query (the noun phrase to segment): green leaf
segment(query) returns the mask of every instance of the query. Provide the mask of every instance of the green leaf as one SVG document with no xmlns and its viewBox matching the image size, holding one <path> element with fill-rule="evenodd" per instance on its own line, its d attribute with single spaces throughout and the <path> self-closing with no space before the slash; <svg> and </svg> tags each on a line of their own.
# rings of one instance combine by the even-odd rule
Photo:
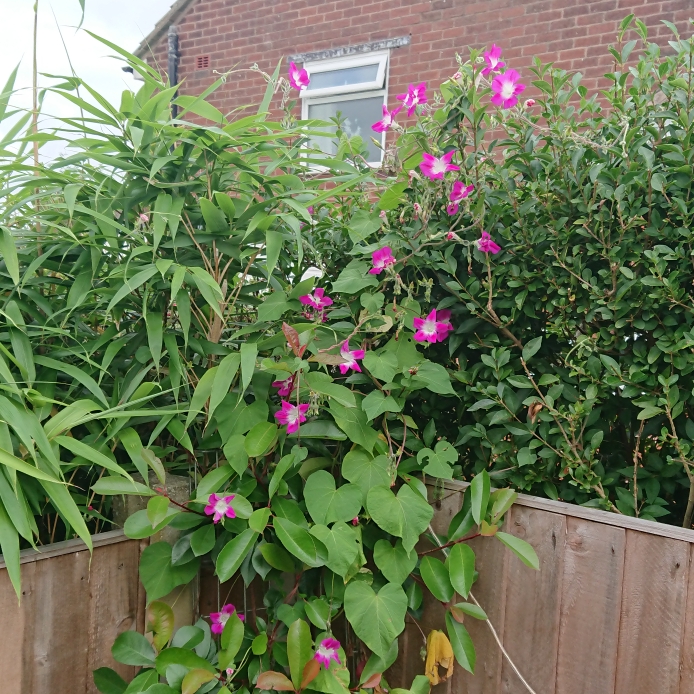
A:
<svg viewBox="0 0 694 694">
<path fill-rule="evenodd" d="M 191 650 L 178 647 L 170 647 L 163 650 L 156 658 L 156 672 L 161 676 L 165 676 L 168 667 L 172 665 L 180 665 L 190 670 L 197 669 L 202 669 L 212 673 L 216 674 L 216 668 L 205 659 L 201 657 Z"/>
<path fill-rule="evenodd" d="M 260 422 L 253 427 L 248 433 L 245 438 L 244 447 L 246 452 L 249 457 L 260 457 L 267 453 L 277 440 L 278 432 L 277 424 L 269 422 Z"/>
<path fill-rule="evenodd" d="M 237 352 L 228 355 L 220 362 L 217 373 L 212 386 L 209 405 L 208 419 L 211 419 L 217 407 L 228 393 L 232 383 L 238 371 L 240 363 L 240 356 Z"/>
<path fill-rule="evenodd" d="M 248 520 L 249 528 L 259 533 L 263 532 L 267 526 L 272 511 L 268 508 L 260 508 L 253 512 Z"/>
<path fill-rule="evenodd" d="M 6 268 L 15 286 L 19 284 L 20 278 L 18 257 L 14 238 L 10 230 L 5 227 L 0 227 L 0 259 L 4 260 Z"/>
<path fill-rule="evenodd" d="M 255 370 L 258 347 L 256 343 L 243 342 L 240 349 L 242 380 L 242 391 L 245 392 L 249 385 L 253 376 Z"/>
<path fill-rule="evenodd" d="M 216 540 L 215 527 L 213 524 L 207 524 L 196 530 L 192 533 L 190 540 L 190 546 L 195 556 L 200 556 L 208 553 L 213 549 Z"/>
<path fill-rule="evenodd" d="M 192 669 L 183 677 L 181 694 L 195 694 L 204 684 L 217 679 L 217 674 L 204 669 Z M 151 692 L 151 689 L 147 691 Z"/>
<path fill-rule="evenodd" d="M 385 396 L 380 390 L 372 390 L 362 401 L 362 409 L 366 414 L 369 421 L 386 412 L 400 412 L 402 408 L 392 396 Z"/>
<path fill-rule="evenodd" d="M 216 572 L 219 578 L 220 582 L 224 583 L 230 579 L 239 568 L 246 556 L 252 548 L 259 534 L 250 528 L 245 530 L 239 535 L 226 544 L 219 554 L 216 561 Z"/>
<path fill-rule="evenodd" d="M 336 280 L 332 282 L 332 288 L 333 292 L 353 295 L 367 287 L 377 287 L 379 283 L 378 279 L 373 275 L 368 272 L 370 267 L 367 263 L 360 261 L 352 261 L 340 274 Z"/>
<path fill-rule="evenodd" d="M 114 461 L 104 454 L 84 442 L 68 436 L 55 436 L 54 441 L 62 447 L 74 454 L 75 456 L 79 456 L 99 466 L 117 473 L 129 479 L 131 479 L 129 474 Z"/>
<path fill-rule="evenodd" d="M 221 638 L 221 645 L 225 652 L 227 657 L 232 661 L 238 653 L 242 645 L 244 637 L 244 624 L 241 620 L 236 611 L 228 617 Z"/>
<path fill-rule="evenodd" d="M 42 356 L 35 356 L 34 361 L 38 364 L 64 373 L 70 376 L 80 383 L 96 397 L 104 406 L 109 407 L 109 404 L 103 392 L 95 380 L 81 369 L 67 363 Z"/>
<path fill-rule="evenodd" d="M 266 562 L 273 568 L 288 573 L 293 573 L 296 567 L 294 559 L 281 545 L 273 543 L 263 543 L 259 548 L 262 555 Z"/>
<path fill-rule="evenodd" d="M 292 623 L 288 630 L 287 639 L 287 655 L 289 663 L 291 678 L 295 688 L 298 690 L 301 684 L 304 668 L 306 664 L 312 657 L 312 641 L 311 632 L 309 626 L 305 621 L 299 619 Z"/>
<path fill-rule="evenodd" d="M 312 598 L 307 601 L 306 600 L 304 605 L 307 617 L 312 624 L 320 629 L 324 630 L 327 628 L 330 615 L 330 605 L 325 598 Z"/>
<path fill-rule="evenodd" d="M 365 210 L 357 210 L 349 222 L 348 231 L 350 238 L 354 244 L 362 243 L 381 228 L 382 222 L 378 214 L 370 214 Z"/>
<path fill-rule="evenodd" d="M 435 393 L 444 395 L 449 394 L 455 394 L 448 371 L 440 364 L 427 361 L 418 366 L 416 375 L 412 377 L 413 382 L 418 383 L 424 383 L 427 389 Z"/>
<path fill-rule="evenodd" d="M 164 496 L 156 496 L 149 499 L 146 511 L 147 518 L 152 526 L 156 526 L 166 518 L 169 510 L 169 499 Z"/>
<path fill-rule="evenodd" d="M 200 210 L 203 216 L 208 232 L 213 234 L 224 233 L 228 233 L 230 228 L 227 220 L 223 212 L 219 209 L 207 198 L 201 197 L 199 200 Z"/>
<path fill-rule="evenodd" d="M 219 491 L 232 476 L 235 471 L 230 465 L 222 465 L 212 470 L 203 477 L 198 484 L 196 491 L 196 498 L 206 502 L 211 494 Z"/>
<path fill-rule="evenodd" d="M 174 614 L 172 608 L 166 603 L 159 601 L 154 601 L 148 607 L 146 612 L 147 630 L 153 632 L 153 643 L 155 648 L 159 651 L 170 641 L 173 635 L 174 627 Z"/>
<path fill-rule="evenodd" d="M 145 485 L 132 480 L 123 478 L 109 477 L 103 477 L 91 486 L 94 493 L 100 495 L 113 495 L 130 494 L 142 496 L 155 496 L 156 492 Z M 2 451 L 0 451 L 0 462 L 2 462 Z"/>
<path fill-rule="evenodd" d="M 362 505 L 362 492 L 356 484 L 346 484 L 336 489 L 335 480 L 332 474 L 324 470 L 318 470 L 308 478 L 305 484 L 304 497 L 309 514 L 315 523 L 325 525 L 338 521 L 350 521 L 358 515 Z"/>
<path fill-rule="evenodd" d="M 366 415 L 361 409 L 344 407 L 333 400 L 330 401 L 330 411 L 333 416 L 338 427 L 344 431 L 352 442 L 360 445 L 370 453 L 378 439 L 378 434 L 368 424 Z"/>
<path fill-rule="evenodd" d="M 284 518 L 274 517 L 273 526 L 279 540 L 287 550 L 305 564 L 312 567 L 316 567 L 324 565 L 328 559 L 328 553 L 327 549 L 320 540 L 310 534 L 307 530 Z"/>
<path fill-rule="evenodd" d="M 120 675 L 110 668 L 106 667 L 102 667 L 93 671 L 93 677 L 94 683 L 98 691 L 102 694 L 124 694 L 128 684 L 120 677 Z"/>
<path fill-rule="evenodd" d="M 380 569 L 384 576 L 389 582 L 401 585 L 415 568 L 418 560 L 417 554 L 413 549 L 408 553 L 404 548 L 400 539 L 393 547 L 388 540 L 381 539 L 375 544 L 373 554 L 375 564 Z"/>
<path fill-rule="evenodd" d="M 494 536 L 515 553 L 522 562 L 531 568 L 539 571 L 539 560 L 533 547 L 525 541 L 512 535 L 502 532 L 497 532 Z"/>
<path fill-rule="evenodd" d="M 513 504 L 519 495 L 511 489 L 506 488 L 497 490 L 490 495 L 490 499 L 492 503 L 491 520 L 491 524 L 497 524 L 500 519 Z"/>
<path fill-rule="evenodd" d="M 396 496 L 388 487 L 376 486 L 368 491 L 366 507 L 374 522 L 381 528 L 391 534 L 401 538 L 404 549 L 409 553 L 414 547 L 420 536 L 427 528 L 433 516 L 433 510 L 425 500 L 408 486 L 403 484 Z"/>
<path fill-rule="evenodd" d="M 474 645 L 470 636 L 465 627 L 452 618 L 450 612 L 447 612 L 445 618 L 447 630 L 452 649 L 456 659 L 461 666 L 466 670 L 474 674 L 476 659 L 476 655 Z"/>
<path fill-rule="evenodd" d="M 255 655 L 263 655 L 267 651 L 267 647 L 268 639 L 267 633 L 262 632 L 253 639 L 251 647 L 252 653 Z"/>
<path fill-rule="evenodd" d="M 7 512 L 4 504 L 0 500 L 0 552 L 4 560 L 6 569 L 18 599 L 21 600 L 21 583 L 20 554 L 19 535 Z"/>
<path fill-rule="evenodd" d="M 0 463 L 14 470 L 21 472 L 34 478 L 48 482 L 57 482 L 57 479 L 52 475 L 39 469 L 28 463 L 16 457 L 12 454 L 0 449 Z"/>
<path fill-rule="evenodd" d="M 374 458 L 363 449 L 355 448 L 345 455 L 342 465 L 342 475 L 348 480 L 356 484 L 361 489 L 364 503 L 370 489 L 378 485 L 390 487 L 392 479 L 390 471 L 390 463 L 387 457 L 383 455 Z"/>
<path fill-rule="evenodd" d="M 305 380 L 309 387 L 315 392 L 332 398 L 345 407 L 351 408 L 356 407 L 356 403 L 354 395 L 351 390 L 338 384 L 332 383 L 332 379 L 328 375 L 321 372 L 311 372 L 306 375 Z"/>
<path fill-rule="evenodd" d="M 291 306 L 284 291 L 275 291 L 269 295 L 258 308 L 258 321 L 265 322 L 271 322 L 279 319 Z"/>
<path fill-rule="evenodd" d="M 538 337 L 528 341 L 525 345 L 522 350 L 522 356 L 524 361 L 527 362 L 538 352 L 541 347 L 542 341 L 542 337 Z"/>
<path fill-rule="evenodd" d="M 140 666 L 153 666 L 155 662 L 155 652 L 148 640 L 142 635 L 134 631 L 125 631 L 117 637 L 111 649 L 112 655 L 116 661 L 127 665 Z"/>
<path fill-rule="evenodd" d="M 155 275 L 159 271 L 155 265 L 150 265 L 136 274 L 131 278 L 124 281 L 124 283 L 117 291 L 107 306 L 106 313 L 111 313 L 112 309 L 125 297 L 139 288 L 143 284 Z"/>
<path fill-rule="evenodd" d="M 217 366 L 207 370 L 199 380 L 190 403 L 189 411 L 186 420 L 185 427 L 188 428 L 196 415 L 203 411 L 205 404 L 211 396 L 212 389 L 216 380 L 219 367 Z"/>
<path fill-rule="evenodd" d="M 470 486 L 471 502 L 472 514 L 475 522 L 479 525 L 486 515 L 490 494 L 491 484 L 489 474 L 484 470 L 474 477 Z"/>
<path fill-rule="evenodd" d="M 309 532 L 321 542 L 328 550 L 328 559 L 324 564 L 334 573 L 344 578 L 352 568 L 360 552 L 360 547 L 357 535 L 353 528 L 342 522 L 335 522 L 331 528 L 317 524 L 310 528 Z"/>
<path fill-rule="evenodd" d="M 450 580 L 448 571 L 445 565 L 438 559 L 427 555 L 423 557 L 420 566 L 420 574 L 426 585 L 436 599 L 442 602 L 447 602 L 451 600 L 454 594 L 454 590 Z"/>
<path fill-rule="evenodd" d="M 384 351 L 379 354 L 372 351 L 367 351 L 362 361 L 363 364 L 373 376 L 384 382 L 391 382 L 398 370 L 398 362 L 397 357 L 392 351 Z"/>
<path fill-rule="evenodd" d="M 486 612 L 481 608 L 474 604 L 468 603 L 458 603 L 454 605 L 456 609 L 472 617 L 479 620 L 487 620 L 488 618 Z"/>
<path fill-rule="evenodd" d="M 148 546 L 143 550 L 140 561 L 139 573 L 141 582 L 145 588 L 149 600 L 156 600 L 167 595 L 178 586 L 188 583 L 197 573 L 200 563 L 198 559 L 179 566 L 173 566 L 171 562 L 172 548 L 167 542 L 158 542 Z"/>
<path fill-rule="evenodd" d="M 371 587 L 362 581 L 351 581 L 346 587 L 344 604 L 346 617 L 356 634 L 372 651 L 382 658 L 386 657 L 393 643 L 404 629 L 404 620 L 407 609 L 407 597 L 401 586 L 389 582 L 376 594 Z"/>
<path fill-rule="evenodd" d="M 448 570 L 450 581 L 454 589 L 466 599 L 473 584 L 475 569 L 475 554 L 471 547 L 463 543 L 457 543 L 451 549 L 445 563 Z"/>
</svg>

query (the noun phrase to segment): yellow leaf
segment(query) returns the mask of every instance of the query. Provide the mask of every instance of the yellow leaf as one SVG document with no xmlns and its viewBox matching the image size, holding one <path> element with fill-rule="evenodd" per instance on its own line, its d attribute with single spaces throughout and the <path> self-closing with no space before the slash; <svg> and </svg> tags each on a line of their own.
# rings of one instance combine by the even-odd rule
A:
<svg viewBox="0 0 694 694">
<path fill-rule="evenodd" d="M 454 658 L 452 647 L 448 638 L 442 631 L 436 630 L 432 630 L 427 638 L 427 651 L 425 667 L 425 674 L 430 681 L 432 685 L 436 685 L 444 681 L 453 674 Z M 439 676 L 439 666 L 446 669 L 446 674 L 442 677 Z"/>
</svg>

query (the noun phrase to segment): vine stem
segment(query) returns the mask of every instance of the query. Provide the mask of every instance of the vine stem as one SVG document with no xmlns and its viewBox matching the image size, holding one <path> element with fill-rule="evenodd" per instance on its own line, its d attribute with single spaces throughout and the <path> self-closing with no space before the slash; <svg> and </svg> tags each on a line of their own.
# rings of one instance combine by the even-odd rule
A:
<svg viewBox="0 0 694 694">
<path fill-rule="evenodd" d="M 492 634 L 503 655 L 522 683 L 530 694 L 537 694 L 528 683 L 522 675 L 520 671 L 513 661 L 504 647 L 500 638 L 494 627 L 488 617 L 485 621 Z M 434 539 L 439 546 L 439 548 L 447 557 L 449 553 L 430 523 L 428 529 Z M 469 596 L 480 609 L 483 609 L 479 602 L 470 591 Z"/>
</svg>

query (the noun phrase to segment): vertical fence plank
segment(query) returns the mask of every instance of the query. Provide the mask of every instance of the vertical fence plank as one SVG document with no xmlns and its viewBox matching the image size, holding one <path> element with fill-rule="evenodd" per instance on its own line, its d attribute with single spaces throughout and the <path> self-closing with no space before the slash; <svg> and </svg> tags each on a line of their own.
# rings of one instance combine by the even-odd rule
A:
<svg viewBox="0 0 694 694">
<path fill-rule="evenodd" d="M 524 565 L 514 556 L 509 558 L 507 573 L 506 599 L 503 643 L 510 656 L 528 683 L 538 692 L 545 694 L 553 694 L 555 690 L 559 627 L 561 586 L 563 570 L 563 558 L 566 530 L 566 516 L 519 506 L 513 508 L 510 532 L 530 543 L 538 553 L 540 570 L 536 571 Z M 526 690 L 508 663 L 504 662 L 502 672 L 502 686 L 500 691 L 506 694 L 526 694 Z"/>
<path fill-rule="evenodd" d="M 89 622 L 87 626 L 89 633 L 89 647 L 87 659 L 87 693 L 92 694 L 97 692 L 93 683 L 92 672 L 101 667 L 112 667 L 128 681 L 136 674 L 136 668 L 116 663 L 111 656 L 111 646 L 118 635 L 125 631 L 143 627 L 138 622 L 139 598 L 139 587 L 138 574 L 140 547 L 139 542 L 124 542 L 95 548 L 92 560 L 89 581 Z"/>
<path fill-rule="evenodd" d="M 556 690 L 560 694 L 613 694 L 615 679 L 618 635 L 619 631 L 626 534 L 626 530 L 576 518 L 568 518 L 564 560 Z"/>
<path fill-rule="evenodd" d="M 503 544 L 494 538 L 480 537 L 469 542 L 476 555 L 476 566 L 480 577 L 473 587 L 472 592 L 487 614 L 491 623 L 501 638 L 504 630 L 506 587 L 506 573 L 510 554 Z M 465 625 L 475 645 L 477 662 L 474 676 L 457 666 L 452 679 L 454 692 L 464 692 L 468 694 L 499 694 L 502 668 L 502 654 L 486 623 L 475 619 L 465 619 Z M 508 531 L 512 522 L 513 509 L 506 514 L 504 530 Z"/>
<path fill-rule="evenodd" d="M 690 546 L 690 556 L 687 595 L 687 606 L 685 614 L 685 627 L 682 644 L 682 655 L 680 671 L 680 683 L 679 694 L 689 694 L 694 691 L 694 544 Z"/>
<path fill-rule="evenodd" d="M 25 633 L 30 628 L 35 594 L 33 588 L 34 571 L 35 567 L 33 563 L 21 567 L 22 590 L 21 605 L 18 600 L 6 570 L 0 568 L 0 676 L 2 683 L 1 691 L 5 694 L 23 694 L 30 691 L 24 684 L 23 668 Z"/>
<path fill-rule="evenodd" d="M 679 670 L 689 568 L 690 546 L 687 542 L 656 537 L 633 531 L 627 531 L 621 618 L 617 661 L 616 694 L 679 694 Z"/>
<path fill-rule="evenodd" d="M 24 691 L 39 694 L 73 694 L 87 690 L 87 666 L 89 610 L 89 567 L 90 553 L 85 549 L 38 562 L 35 571 L 31 611 L 27 613 L 27 628 L 24 632 L 23 650 L 24 656 Z"/>
</svg>

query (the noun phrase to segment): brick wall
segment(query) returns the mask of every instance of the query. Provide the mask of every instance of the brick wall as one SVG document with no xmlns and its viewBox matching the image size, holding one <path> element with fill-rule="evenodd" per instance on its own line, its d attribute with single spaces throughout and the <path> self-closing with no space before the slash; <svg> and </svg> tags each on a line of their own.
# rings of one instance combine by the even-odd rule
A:
<svg viewBox="0 0 694 694">
<path fill-rule="evenodd" d="M 213 71 L 223 72 L 234 67 L 246 68 L 254 63 L 267 72 L 272 72 L 279 59 L 294 54 L 411 35 L 411 44 L 391 52 L 389 102 L 393 106 L 395 94 L 405 91 L 409 81 L 425 81 L 433 87 L 455 72 L 455 51 L 465 52 L 466 46 L 489 46 L 493 41 L 504 48 L 503 59 L 529 80 L 531 76 L 527 68 L 536 54 L 543 62 L 554 61 L 558 67 L 583 72 L 588 89 L 595 89 L 612 66 L 607 44 L 614 43 L 619 22 L 631 11 L 648 25 L 650 37 L 665 45 L 671 34 L 661 21 L 672 21 L 686 35 L 688 17 L 694 13 L 694 0 L 264 0 L 196 0 L 177 21 L 181 57 L 178 77 L 185 80 L 183 93 L 199 94 L 217 78 Z M 225 113 L 240 106 L 259 103 L 265 86 L 261 77 L 251 71 L 235 74 L 209 100 Z M 166 70 L 166 34 L 152 51 L 162 70 Z M 196 56 L 210 55 L 209 69 L 196 70 Z"/>
</svg>

